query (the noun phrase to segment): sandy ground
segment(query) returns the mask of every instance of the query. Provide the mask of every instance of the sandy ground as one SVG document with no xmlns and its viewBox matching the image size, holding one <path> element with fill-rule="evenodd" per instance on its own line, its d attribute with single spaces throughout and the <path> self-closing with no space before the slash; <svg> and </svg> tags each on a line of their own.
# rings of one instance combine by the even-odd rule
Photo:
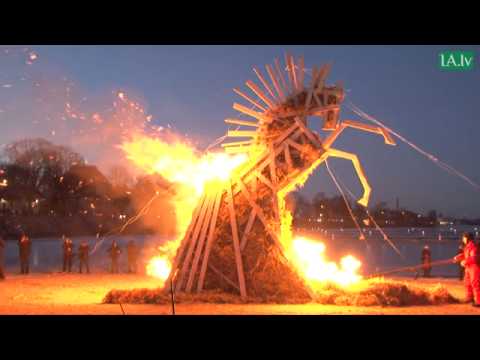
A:
<svg viewBox="0 0 480 360">
<path fill-rule="evenodd" d="M 0 282 L 0 314 L 59 314 L 79 315 L 84 314 L 107 315 L 122 315 L 121 306 L 114 304 L 100 304 L 104 296 L 110 289 L 155 288 L 158 284 L 155 279 L 139 275 L 117 274 L 92 274 L 88 275 L 53 273 L 43 273 L 26 275 L 11 275 L 5 280 Z M 250 304 L 246 305 L 226 304 L 176 304 L 176 314 L 205 314 L 240 315 L 245 314 L 254 315 L 267 314 L 284 315 L 335 314 L 429 314 L 433 315 L 440 314 L 467 314 L 480 315 L 480 310 L 467 304 L 458 304 L 438 306 L 384 307 L 356 307 L 312 304 L 294 305 L 278 305 Z M 123 310 L 127 315 L 162 315 L 171 314 L 171 305 L 143 305 L 123 304 Z M 446 286 L 452 294 L 458 298 L 463 300 L 463 287 L 460 281 L 453 279 L 421 279 L 417 280 L 399 279 L 412 282 L 418 285 L 431 285 L 440 283 Z"/>
</svg>

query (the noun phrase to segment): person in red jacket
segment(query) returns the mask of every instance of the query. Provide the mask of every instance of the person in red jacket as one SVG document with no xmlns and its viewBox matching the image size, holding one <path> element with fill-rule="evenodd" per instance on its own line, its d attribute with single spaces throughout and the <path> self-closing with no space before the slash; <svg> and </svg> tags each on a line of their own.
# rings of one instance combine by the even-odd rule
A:
<svg viewBox="0 0 480 360">
<path fill-rule="evenodd" d="M 469 233 L 464 233 L 462 236 L 462 242 L 465 244 L 463 254 L 457 255 L 454 259 L 455 261 L 460 263 L 465 269 L 465 273 L 464 280 L 466 292 L 466 302 L 472 302 L 472 305 L 476 307 L 480 307 L 480 257 L 479 259 L 480 254 L 477 246 L 474 242 L 473 234 Z"/>
</svg>

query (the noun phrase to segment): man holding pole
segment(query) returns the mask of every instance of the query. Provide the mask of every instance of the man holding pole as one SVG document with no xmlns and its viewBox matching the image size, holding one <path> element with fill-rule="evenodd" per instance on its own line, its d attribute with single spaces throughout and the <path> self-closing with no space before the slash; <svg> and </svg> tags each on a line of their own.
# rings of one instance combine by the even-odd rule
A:
<svg viewBox="0 0 480 360">
<path fill-rule="evenodd" d="M 465 274 L 464 279 L 466 294 L 466 302 L 471 302 L 473 306 L 480 307 L 480 263 L 478 247 L 474 242 L 473 234 L 469 233 L 464 233 L 462 236 L 462 242 L 465 244 L 463 254 L 457 255 L 454 259 L 455 261 L 460 263 L 465 269 Z"/>
</svg>

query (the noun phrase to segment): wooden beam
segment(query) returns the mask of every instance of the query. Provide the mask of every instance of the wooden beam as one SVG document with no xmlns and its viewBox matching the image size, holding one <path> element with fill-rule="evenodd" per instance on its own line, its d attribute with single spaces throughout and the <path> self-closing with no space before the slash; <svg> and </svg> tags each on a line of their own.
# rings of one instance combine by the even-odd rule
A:
<svg viewBox="0 0 480 360">
<path fill-rule="evenodd" d="M 280 135 L 278 137 L 275 141 L 275 144 L 279 144 L 285 140 L 292 132 L 298 128 L 298 125 L 295 123 L 292 125 Z"/>
<path fill-rule="evenodd" d="M 247 95 L 245 94 L 241 91 L 235 88 L 234 87 L 233 91 L 251 103 L 258 108 L 263 111 L 266 111 L 267 109 L 259 104 L 259 103 L 251 98 Z"/>
<path fill-rule="evenodd" d="M 276 171 L 276 158 L 274 149 L 272 145 L 271 144 L 270 151 L 270 162 L 269 164 L 271 180 L 276 189 L 276 186 L 278 181 Z M 277 193 L 274 189 L 273 194 L 272 201 L 274 212 L 276 218 L 277 224 L 279 224 L 280 218 Z M 276 227 L 276 231 L 278 231 L 279 230 L 277 226 Z"/>
<path fill-rule="evenodd" d="M 256 177 L 259 179 L 273 191 L 275 191 L 276 190 L 274 185 L 273 185 L 271 181 L 269 181 L 259 170 L 256 174 Z"/>
<path fill-rule="evenodd" d="M 186 247 L 189 242 L 189 238 L 191 234 L 198 219 L 198 215 L 199 213 L 205 197 L 203 195 L 200 200 L 194 211 L 188 228 L 182 240 L 179 248 L 175 256 L 170 273 L 165 284 L 169 284 L 172 277 L 178 267 L 184 251 Z M 166 292 L 168 289 L 168 287 L 165 287 Z M 176 286 L 173 287 L 176 288 Z"/>
<path fill-rule="evenodd" d="M 208 203 L 206 198 L 204 202 L 203 202 L 201 211 L 190 242 L 189 247 L 180 272 L 178 281 L 175 289 L 181 291 L 183 284 L 188 268 L 198 237 L 200 231 L 202 226 Z"/>
<path fill-rule="evenodd" d="M 296 92 L 296 88 L 294 85 L 293 79 L 293 75 L 290 62 L 290 56 L 289 54 L 285 54 L 285 61 L 287 68 L 289 83 L 290 86 L 292 90 L 292 94 L 294 94 Z"/>
<path fill-rule="evenodd" d="M 312 72 L 312 79 L 311 83 L 307 96 L 305 104 L 305 112 L 309 112 L 308 111 L 315 88 L 316 77 L 318 76 L 317 70 L 316 66 L 314 66 Z"/>
<path fill-rule="evenodd" d="M 302 91 L 304 88 L 304 77 L 305 71 L 304 64 L 304 60 L 303 56 L 301 56 L 299 62 L 299 70 L 298 83 L 299 91 Z"/>
<path fill-rule="evenodd" d="M 227 143 L 221 144 L 222 147 L 238 146 L 247 145 L 251 145 L 252 143 L 251 139 L 246 141 L 242 141 Z"/>
<path fill-rule="evenodd" d="M 284 154 L 288 169 L 289 172 L 293 171 L 293 165 L 290 152 L 290 148 L 288 144 L 286 144 L 284 145 L 285 149 L 285 153 Z"/>
<path fill-rule="evenodd" d="M 253 137 L 257 136 L 257 132 L 255 131 L 236 130 L 230 130 L 227 132 L 227 136 L 230 137 Z"/>
<path fill-rule="evenodd" d="M 275 105 L 260 89 L 256 84 L 249 80 L 246 83 L 247 87 L 248 87 L 270 108 L 274 108 L 276 106 Z"/>
<path fill-rule="evenodd" d="M 304 151 L 304 147 L 296 142 L 290 139 L 287 139 L 285 142 L 287 146 L 287 144 L 293 147 L 299 151 L 299 152 L 303 152 Z"/>
<path fill-rule="evenodd" d="M 235 211 L 234 204 L 234 200 L 232 192 L 232 187 L 231 182 L 227 189 L 229 198 L 228 205 L 229 209 L 230 221 L 232 231 L 236 265 L 237 269 L 237 273 L 240 290 L 241 297 L 246 299 L 247 295 L 244 275 L 243 268 L 243 263 L 241 255 L 240 247 L 240 243 L 238 235 L 238 230 Z"/>
<path fill-rule="evenodd" d="M 277 78 L 275 75 L 274 71 L 271 67 L 270 65 L 266 65 L 266 67 L 267 71 L 276 90 L 280 99 L 283 101 L 285 98 L 284 94 L 280 86 Z"/>
<path fill-rule="evenodd" d="M 266 122 L 271 122 L 271 119 L 263 114 L 250 109 L 240 104 L 236 103 L 233 104 L 233 109 L 234 109 L 244 114 L 255 118 L 258 120 Z"/>
<path fill-rule="evenodd" d="M 244 230 L 240 244 L 240 248 L 243 253 L 247 243 L 248 235 L 253 226 L 256 215 L 255 209 L 252 209 L 250 213 L 248 221 Z"/>
<path fill-rule="evenodd" d="M 303 123 L 298 117 L 295 117 L 295 121 L 312 143 L 318 147 L 319 148 L 323 148 L 321 143 L 320 142 L 313 134 Z"/>
<path fill-rule="evenodd" d="M 224 120 L 224 122 L 228 124 L 233 124 L 238 125 L 255 127 L 259 127 L 259 124 L 254 122 L 243 120 L 238 119 L 234 119 L 229 118 Z"/>
<path fill-rule="evenodd" d="M 197 269 L 200 259 L 201 254 L 204 247 L 205 239 L 212 215 L 212 212 L 215 200 L 215 193 L 211 192 L 208 196 L 208 205 L 206 214 L 196 249 L 192 264 L 190 268 L 190 272 L 186 287 L 186 291 L 187 293 L 191 292 L 196 273 L 197 273 Z"/>
<path fill-rule="evenodd" d="M 276 70 L 284 88 L 286 93 L 288 94 L 289 90 L 289 88 L 285 79 L 282 69 L 281 69 L 279 60 L 276 58 L 274 61 Z"/>
<path fill-rule="evenodd" d="M 197 284 L 197 292 L 202 291 L 204 283 L 208 262 L 209 256 L 214 239 L 215 229 L 222 197 L 224 190 L 223 186 L 217 191 L 213 213 L 211 220 L 207 241 L 200 272 L 199 280 Z"/>
<path fill-rule="evenodd" d="M 208 267 L 210 269 L 218 275 L 233 287 L 238 290 L 240 291 L 240 289 L 237 284 L 236 284 L 220 271 L 215 267 L 211 264 L 209 264 Z"/>
<path fill-rule="evenodd" d="M 294 59 L 292 55 L 291 55 L 288 57 L 289 59 L 291 74 L 291 80 L 293 84 L 293 89 L 294 87 L 295 92 L 299 90 L 297 74 L 296 72 Z"/>
<path fill-rule="evenodd" d="M 263 77 L 258 69 L 254 67 L 253 69 L 255 73 L 259 79 L 270 95 L 275 101 L 276 99 L 276 97 L 272 90 L 268 84 Z"/>
</svg>

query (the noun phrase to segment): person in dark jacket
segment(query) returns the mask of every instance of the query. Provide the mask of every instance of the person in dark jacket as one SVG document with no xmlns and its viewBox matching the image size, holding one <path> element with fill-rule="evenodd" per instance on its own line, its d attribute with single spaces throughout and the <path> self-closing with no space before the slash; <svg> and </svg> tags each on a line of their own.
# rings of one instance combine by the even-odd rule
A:
<svg viewBox="0 0 480 360">
<path fill-rule="evenodd" d="M 465 280 L 464 279 L 465 274 L 465 270 L 463 266 L 462 267 L 460 263 L 458 263 L 459 279 L 461 281 Z M 462 245 L 461 244 L 458 248 L 457 254 L 456 255 L 458 256 L 463 254 L 464 250 L 464 246 Z"/>
<path fill-rule="evenodd" d="M 85 265 L 86 271 L 88 275 L 90 273 L 89 268 L 89 246 L 88 242 L 84 241 L 81 241 L 83 242 L 79 245 L 78 253 L 79 251 L 79 273 L 83 273 L 82 272 L 83 265 Z"/>
<path fill-rule="evenodd" d="M 116 241 L 114 240 L 112 243 L 111 247 L 107 251 L 111 259 L 111 273 L 119 273 L 118 262 L 121 252 L 121 250 Z"/>
<path fill-rule="evenodd" d="M 1 233 L 0 234 L 0 280 L 4 280 L 5 279 L 4 262 L 4 255 L 6 244 L 3 237 Z"/>
<path fill-rule="evenodd" d="M 421 262 L 423 265 L 423 276 L 426 277 L 430 277 L 431 275 L 431 267 L 432 269 L 431 262 L 431 253 L 428 245 L 425 245 L 422 251 L 421 256 Z"/>
<path fill-rule="evenodd" d="M 127 246 L 128 267 L 128 272 L 131 273 L 136 273 L 137 271 L 138 250 L 138 248 L 133 240 L 130 240 Z"/>
<path fill-rule="evenodd" d="M 19 252 L 20 260 L 21 274 L 28 274 L 29 272 L 29 267 L 31 251 L 31 241 L 28 236 L 24 233 L 23 232 L 19 240 Z"/>
<path fill-rule="evenodd" d="M 72 271 L 72 267 L 73 257 L 74 256 L 73 251 L 73 242 L 70 238 L 63 235 L 63 272 L 64 272 L 68 271 L 69 273 Z"/>
</svg>

